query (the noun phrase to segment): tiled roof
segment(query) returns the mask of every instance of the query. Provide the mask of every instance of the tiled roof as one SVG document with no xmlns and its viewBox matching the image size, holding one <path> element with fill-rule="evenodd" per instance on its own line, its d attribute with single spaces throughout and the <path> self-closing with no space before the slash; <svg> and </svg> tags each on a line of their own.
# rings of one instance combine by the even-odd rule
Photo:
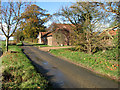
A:
<svg viewBox="0 0 120 90">
<path fill-rule="evenodd" d="M 70 24 L 56 24 L 57 28 L 62 29 L 71 30 L 72 26 L 71 28 Z"/>
<path fill-rule="evenodd" d="M 51 36 L 53 31 L 54 31 L 53 28 L 55 28 L 55 31 L 59 29 L 63 29 L 67 31 L 71 31 L 72 27 L 70 27 L 75 25 L 69 24 L 58 24 L 54 23 L 50 25 L 51 26 L 47 28 L 47 32 L 40 32 L 42 33 L 42 37 L 47 36 Z M 53 30 L 50 30 L 51 29 Z"/>
<path fill-rule="evenodd" d="M 47 36 L 49 36 L 53 34 L 50 32 L 40 32 L 42 35 L 42 37 Z"/>
<path fill-rule="evenodd" d="M 116 35 L 117 30 L 113 30 L 109 31 L 109 34 L 113 36 Z"/>
<path fill-rule="evenodd" d="M 113 36 L 116 35 L 117 30 L 111 30 L 110 29 L 109 34 Z M 105 35 L 107 33 L 104 31 L 99 34 L 100 35 Z"/>
<path fill-rule="evenodd" d="M 64 29 L 68 31 L 71 31 L 73 25 L 74 26 L 73 24 L 62 24 L 58 23 L 60 24 L 54 23 L 50 25 L 51 26 L 46 29 L 49 31 L 53 31 L 53 28 L 55 28 L 55 30 L 62 29 Z"/>
</svg>

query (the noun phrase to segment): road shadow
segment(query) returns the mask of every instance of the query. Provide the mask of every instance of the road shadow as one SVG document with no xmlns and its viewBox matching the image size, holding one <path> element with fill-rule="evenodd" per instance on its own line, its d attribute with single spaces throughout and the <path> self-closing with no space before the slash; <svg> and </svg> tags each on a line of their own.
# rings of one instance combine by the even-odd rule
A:
<svg viewBox="0 0 120 90">
<path fill-rule="evenodd" d="M 3 53 L 2 48 L 0 48 L 0 57 L 1 57 Z"/>
<path fill-rule="evenodd" d="M 26 56 L 32 63 L 32 64 L 35 68 L 37 72 L 42 74 L 43 77 L 45 77 L 45 79 L 49 81 L 47 90 L 60 89 L 62 89 L 60 85 L 59 84 L 59 83 L 51 81 L 53 80 L 51 79 L 55 76 L 54 75 L 50 75 L 46 74 L 50 71 L 47 69 L 46 69 L 35 62 L 25 53 L 24 49 L 22 49 L 22 51 Z M 26 46 L 26 45 L 25 44 L 25 46 Z"/>
<path fill-rule="evenodd" d="M 22 45 L 25 46 L 32 46 L 34 45 L 26 44 L 23 43 Z"/>
</svg>

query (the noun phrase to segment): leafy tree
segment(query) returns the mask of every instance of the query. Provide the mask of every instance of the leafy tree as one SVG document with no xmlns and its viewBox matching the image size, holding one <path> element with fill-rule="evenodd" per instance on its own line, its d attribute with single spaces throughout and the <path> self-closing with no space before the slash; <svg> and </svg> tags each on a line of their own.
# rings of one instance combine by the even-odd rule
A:
<svg viewBox="0 0 120 90">
<path fill-rule="evenodd" d="M 45 23 L 49 20 L 50 16 L 50 14 L 46 14 L 46 10 L 45 10 L 34 4 L 33 4 L 29 6 L 28 6 L 22 14 L 22 17 L 24 20 L 25 21 L 21 23 L 21 28 L 23 28 L 23 32 L 27 39 L 28 38 L 37 38 L 38 35 L 40 31 L 45 31 L 45 28 L 44 23 Z"/>
<path fill-rule="evenodd" d="M 8 52 L 8 45 L 9 39 L 12 35 L 13 37 L 13 35 L 17 29 L 19 24 L 21 20 L 21 13 L 24 6 L 28 4 L 27 3 L 21 2 L 3 2 L 1 8 L 2 21 L 1 24 L 1 30 L 5 36 L 6 38 L 6 47 Z"/>
<path fill-rule="evenodd" d="M 104 47 L 104 46 L 101 42 L 102 37 L 98 37 L 99 31 L 94 31 L 96 30 L 95 25 L 95 24 L 99 23 L 102 19 L 104 15 L 104 14 L 97 9 L 101 8 L 97 6 L 97 3 L 83 2 L 77 2 L 74 4 L 69 8 L 62 8 L 62 10 L 55 15 L 59 15 L 65 17 L 65 19 L 67 19 L 73 26 L 72 25 L 73 31 L 71 34 L 71 40 L 72 44 L 76 46 L 76 50 L 81 50 L 86 52 L 90 54 L 94 53 L 95 51 L 96 53 L 97 48 L 100 47 Z"/>
<path fill-rule="evenodd" d="M 23 41 L 25 37 L 23 33 L 23 31 L 20 31 L 19 29 L 15 31 L 17 32 L 14 33 L 14 38 L 18 44 L 20 41 Z"/>
</svg>

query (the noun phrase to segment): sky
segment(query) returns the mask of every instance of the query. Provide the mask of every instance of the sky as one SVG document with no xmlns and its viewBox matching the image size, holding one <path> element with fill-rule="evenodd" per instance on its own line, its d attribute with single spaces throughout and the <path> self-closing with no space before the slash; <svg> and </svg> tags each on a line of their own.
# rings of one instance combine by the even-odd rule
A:
<svg viewBox="0 0 120 90">
<path fill-rule="evenodd" d="M 47 13 L 51 14 L 51 15 L 59 11 L 62 6 L 65 7 L 63 6 L 68 6 L 68 7 L 72 5 L 72 3 L 70 2 L 36 2 L 35 4 L 42 8 L 47 10 L 48 12 Z M 52 22 L 53 21 L 49 21 L 44 25 L 48 27 Z"/>
<path fill-rule="evenodd" d="M 63 6 L 70 6 L 72 4 L 69 2 L 36 2 L 35 4 L 42 8 L 47 10 L 50 14 L 52 14 L 56 12 Z"/>
</svg>

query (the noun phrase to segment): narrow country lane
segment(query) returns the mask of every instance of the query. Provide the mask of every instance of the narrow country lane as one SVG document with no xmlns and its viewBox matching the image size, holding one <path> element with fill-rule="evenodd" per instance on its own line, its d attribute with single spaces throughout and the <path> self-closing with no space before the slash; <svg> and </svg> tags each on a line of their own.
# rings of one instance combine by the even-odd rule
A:
<svg viewBox="0 0 120 90">
<path fill-rule="evenodd" d="M 29 44 L 24 43 L 24 46 L 22 47 L 24 52 L 29 58 L 29 59 L 33 61 L 33 63 L 43 75 L 45 75 L 53 85 L 53 87 L 58 88 L 118 88 L 118 83 L 115 82 L 111 80 L 104 78 L 93 73 L 81 67 L 79 67 L 73 64 L 61 59 L 51 55 L 51 54 L 48 53 L 40 50 L 37 48 L 33 46 L 27 45 Z"/>
</svg>

